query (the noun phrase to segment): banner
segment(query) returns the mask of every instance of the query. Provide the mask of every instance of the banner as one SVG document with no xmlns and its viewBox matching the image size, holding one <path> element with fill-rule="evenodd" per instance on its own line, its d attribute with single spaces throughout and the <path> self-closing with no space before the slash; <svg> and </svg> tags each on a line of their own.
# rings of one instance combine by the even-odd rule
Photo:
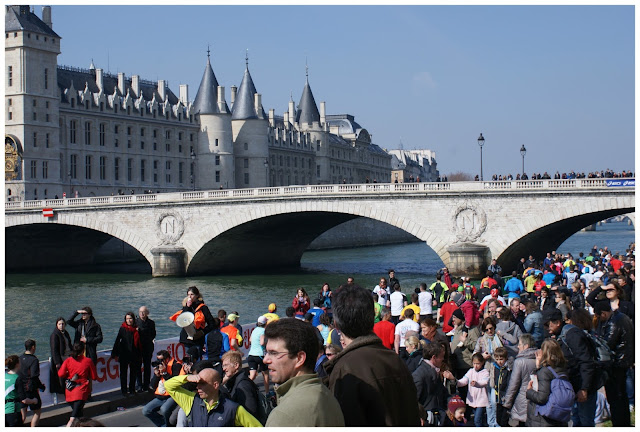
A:
<svg viewBox="0 0 640 432">
<path fill-rule="evenodd" d="M 97 395 L 120 390 L 120 374 L 119 363 L 111 357 L 111 350 L 103 350 L 97 352 L 98 359 L 96 364 L 97 380 L 93 380 L 93 387 L 92 394 Z M 40 393 L 42 401 L 42 407 L 48 407 L 65 403 L 65 399 L 64 395 L 50 393 L 50 361 L 40 361 L 40 379 L 46 386 L 45 391 Z M 186 350 L 183 344 L 179 342 L 179 337 L 172 338 L 154 341 L 154 355 L 151 361 L 155 360 L 155 353 L 161 350 L 167 350 L 173 358 L 181 359 L 186 355 Z M 256 326 L 255 322 L 243 326 L 243 333 L 242 331 L 243 342 L 240 347 L 240 351 L 245 359 L 250 347 L 250 340 L 251 334 Z"/>
<path fill-rule="evenodd" d="M 635 187 L 635 179 L 618 179 L 614 180 L 606 180 L 606 186 L 609 187 Z"/>
</svg>

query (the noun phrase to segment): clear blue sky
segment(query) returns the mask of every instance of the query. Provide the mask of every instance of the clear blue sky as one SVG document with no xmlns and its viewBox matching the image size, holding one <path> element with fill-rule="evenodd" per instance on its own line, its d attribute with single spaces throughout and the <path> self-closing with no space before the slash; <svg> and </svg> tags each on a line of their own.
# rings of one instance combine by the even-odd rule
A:
<svg viewBox="0 0 640 432">
<path fill-rule="evenodd" d="M 527 147 L 526 172 L 615 169 L 634 169 L 635 71 L 634 6 L 150 6 L 52 6 L 53 28 L 63 38 L 59 64 L 88 68 L 92 58 L 97 67 L 153 80 L 165 78 L 176 95 L 180 84 L 189 84 L 190 99 L 194 100 L 206 62 L 207 43 L 212 45 L 212 67 L 229 100 L 231 85 L 239 86 L 245 66 L 245 50 L 249 48 L 249 67 L 266 111 L 273 107 L 280 116 L 286 109 L 291 91 L 297 104 L 305 81 L 305 57 L 308 61 L 310 84 L 317 102 L 326 101 L 328 114 L 349 113 L 372 134 L 375 143 L 386 149 L 398 148 L 401 139 L 405 149 L 422 148 L 435 150 L 440 173 L 456 172 L 479 173 L 478 134 L 485 135 L 484 176 L 521 171 L 520 145 Z"/>
</svg>

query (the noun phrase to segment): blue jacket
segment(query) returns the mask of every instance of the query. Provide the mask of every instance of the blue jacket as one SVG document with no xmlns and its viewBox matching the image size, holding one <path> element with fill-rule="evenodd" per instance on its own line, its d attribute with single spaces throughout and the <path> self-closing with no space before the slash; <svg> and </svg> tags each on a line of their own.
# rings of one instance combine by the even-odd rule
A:
<svg viewBox="0 0 640 432">
<path fill-rule="evenodd" d="M 519 297 L 519 293 L 524 292 L 524 287 L 522 283 L 519 279 L 514 277 L 509 280 L 506 284 L 504 289 L 506 294 L 507 292 L 509 298 L 515 297 Z"/>
<path fill-rule="evenodd" d="M 531 334 L 536 343 L 539 349 L 544 338 L 544 334 L 543 319 L 541 311 L 535 311 L 525 317 L 524 323 L 525 331 L 530 334 Z"/>
</svg>

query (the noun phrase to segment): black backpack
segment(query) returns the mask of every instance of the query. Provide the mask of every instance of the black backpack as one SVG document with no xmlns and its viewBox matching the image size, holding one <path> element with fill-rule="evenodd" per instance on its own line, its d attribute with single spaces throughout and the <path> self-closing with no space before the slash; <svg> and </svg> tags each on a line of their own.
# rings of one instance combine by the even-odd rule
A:
<svg viewBox="0 0 640 432">
<path fill-rule="evenodd" d="M 253 381 L 249 381 L 252 383 L 253 387 L 257 394 L 258 398 L 258 411 L 256 415 L 257 420 L 264 426 L 270 413 L 276 406 L 275 402 L 275 398 L 268 398 L 263 392 L 259 390 L 258 386 Z"/>
</svg>

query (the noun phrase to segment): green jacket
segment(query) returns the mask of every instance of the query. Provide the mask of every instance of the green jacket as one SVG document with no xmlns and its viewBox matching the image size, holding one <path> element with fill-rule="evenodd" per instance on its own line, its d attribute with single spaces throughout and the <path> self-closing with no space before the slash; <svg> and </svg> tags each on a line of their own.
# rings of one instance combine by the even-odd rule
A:
<svg viewBox="0 0 640 432">
<path fill-rule="evenodd" d="M 340 405 L 329 389 L 322 383 L 317 374 L 313 373 L 293 377 L 278 387 L 276 391 L 277 399 L 277 405 L 271 412 L 266 423 L 265 427 L 340 427 L 345 426 L 343 414 Z"/>
</svg>

